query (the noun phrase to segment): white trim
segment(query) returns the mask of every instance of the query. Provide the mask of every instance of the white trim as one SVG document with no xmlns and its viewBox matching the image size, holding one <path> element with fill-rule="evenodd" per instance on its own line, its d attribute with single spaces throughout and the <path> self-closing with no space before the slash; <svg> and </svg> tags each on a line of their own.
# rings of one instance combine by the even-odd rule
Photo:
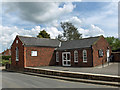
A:
<svg viewBox="0 0 120 90">
<path fill-rule="evenodd" d="M 70 52 L 62 52 L 62 64 L 64 66 L 71 66 L 71 54 Z M 67 60 L 67 54 L 69 54 L 70 56 L 70 60 Z M 64 56 L 63 55 L 66 54 L 66 60 L 64 60 Z M 66 61 L 66 64 L 64 64 L 64 61 Z M 67 63 L 70 62 L 70 64 Z"/>
<path fill-rule="evenodd" d="M 87 50 L 83 50 L 82 54 L 83 52 L 83 62 L 85 62 L 86 64 L 87 60 Z M 84 54 L 84 53 L 86 53 L 86 60 Z"/>
<path fill-rule="evenodd" d="M 78 51 L 76 49 L 74 52 L 74 62 L 78 63 Z M 76 60 L 77 57 L 77 61 Z M 76 55 L 77 53 L 77 56 Z"/>
</svg>

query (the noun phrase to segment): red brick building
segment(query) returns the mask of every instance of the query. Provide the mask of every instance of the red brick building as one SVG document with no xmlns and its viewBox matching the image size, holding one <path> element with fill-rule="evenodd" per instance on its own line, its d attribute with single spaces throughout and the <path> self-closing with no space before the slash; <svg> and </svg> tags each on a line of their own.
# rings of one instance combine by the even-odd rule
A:
<svg viewBox="0 0 120 90">
<path fill-rule="evenodd" d="M 12 56 L 11 57 L 12 61 L 11 66 L 14 68 L 22 68 L 32 66 L 44 66 L 55 65 L 55 59 L 54 50 L 59 47 L 60 41 L 58 40 L 50 39 L 40 38 L 30 37 L 16 36 L 16 37 L 11 47 Z"/>
<path fill-rule="evenodd" d="M 90 67 L 99 65 L 103 64 L 108 61 L 108 57 L 110 56 L 111 52 L 110 46 L 104 38 L 103 36 L 87 38 L 79 40 L 73 40 L 64 42 L 60 42 L 59 40 L 54 39 L 50 39 L 40 38 L 30 37 L 16 36 L 16 37 L 11 47 L 12 57 L 12 67 L 17 68 L 22 68 L 32 66 L 36 67 L 37 66 L 48 66 L 52 65 L 59 66 L 68 66 L 81 67 L 85 66 L 86 67 Z"/>
<path fill-rule="evenodd" d="M 11 49 L 8 49 L 2 52 L 2 56 L 11 56 Z"/>
</svg>

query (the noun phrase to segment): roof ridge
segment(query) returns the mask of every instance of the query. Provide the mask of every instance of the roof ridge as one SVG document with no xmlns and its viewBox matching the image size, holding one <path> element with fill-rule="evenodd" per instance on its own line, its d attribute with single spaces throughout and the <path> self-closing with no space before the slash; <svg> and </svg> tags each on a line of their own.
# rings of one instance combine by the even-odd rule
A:
<svg viewBox="0 0 120 90">
<path fill-rule="evenodd" d="M 30 38 L 42 39 L 54 40 L 59 40 L 57 39 L 56 39 L 44 38 L 33 37 L 31 36 L 32 37 L 28 36 L 24 36 L 16 35 L 19 37 Z"/>
<path fill-rule="evenodd" d="M 60 41 L 57 39 L 41 38 L 36 37 L 24 36 L 18 36 L 17 34 L 17 36 L 21 41 L 24 45 L 28 45 L 39 46 L 43 46 L 41 45 L 53 47 L 58 47 Z"/>
<path fill-rule="evenodd" d="M 90 37 L 78 39 L 76 39 L 76 42 L 78 40 L 82 40 L 94 38 L 98 38 L 104 35 L 99 35 L 101 36 Z M 65 42 L 74 41 L 74 40 L 67 40 L 69 41 L 65 41 Z"/>
</svg>

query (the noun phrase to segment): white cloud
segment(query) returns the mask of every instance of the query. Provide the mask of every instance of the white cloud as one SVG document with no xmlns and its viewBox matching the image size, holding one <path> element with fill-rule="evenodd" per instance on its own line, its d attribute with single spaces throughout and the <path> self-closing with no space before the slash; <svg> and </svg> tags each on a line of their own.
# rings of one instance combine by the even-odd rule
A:
<svg viewBox="0 0 120 90">
<path fill-rule="evenodd" d="M 71 23 L 78 27 L 80 27 L 82 23 L 81 19 L 77 18 L 79 17 L 74 16 L 70 18 L 71 19 L 64 20 Z"/>
<path fill-rule="evenodd" d="M 89 37 L 90 36 L 103 35 L 104 35 L 104 31 L 100 28 L 99 27 L 92 24 L 91 23 L 90 29 L 88 33 Z"/>
<path fill-rule="evenodd" d="M 51 37 L 51 38 L 55 39 L 59 34 L 62 34 L 61 30 L 60 32 L 56 27 L 48 27 L 44 29 L 48 32 L 46 33 L 49 33 Z"/>
<path fill-rule="evenodd" d="M 79 33 L 81 33 L 84 39 L 85 36 L 86 37 L 91 37 L 95 36 L 104 35 L 104 31 L 100 28 L 99 27 L 92 24 L 91 26 L 90 24 L 90 28 L 86 29 L 80 28 L 78 28 Z"/>
<path fill-rule="evenodd" d="M 17 34 L 18 35 L 26 36 L 35 37 L 36 37 L 41 30 L 45 29 L 47 33 L 49 33 L 52 39 L 55 39 L 56 36 L 59 36 L 57 35 L 62 33 L 59 31 L 58 30 L 56 27 L 51 27 L 41 28 L 40 26 L 36 26 L 30 30 L 27 30 L 16 27 L 17 26 L 12 27 L 4 26 L 0 25 L 0 32 L 3 32 L 1 33 L 0 33 L 0 37 L 1 41 L 0 39 L 0 45 L 2 45 L 3 49 L 5 49 L 9 47 L 10 47 L 10 46 L 15 38 Z"/>
<path fill-rule="evenodd" d="M 79 33 L 81 33 L 83 37 L 88 37 L 93 36 L 104 35 L 104 29 L 103 31 L 100 27 L 93 25 L 95 24 L 86 24 L 86 22 L 85 22 L 79 18 L 74 16 L 66 20 L 63 20 L 63 22 L 67 22 L 65 21 L 71 22 L 74 26 L 78 28 Z M 88 28 L 86 29 L 82 28 L 84 27 Z"/>
<path fill-rule="evenodd" d="M 7 6 L 6 13 L 7 14 L 9 14 L 9 12 L 14 12 L 16 15 L 17 16 L 23 20 L 29 21 L 30 22 L 39 24 L 40 23 L 45 23 L 50 22 L 57 19 L 62 15 L 63 16 L 71 12 L 72 12 L 75 7 L 76 6 L 71 3 L 73 2 L 70 2 L 64 3 L 62 7 L 60 7 L 61 3 L 47 2 L 25 2 L 27 3 L 23 2 L 24 3 L 20 2 L 15 2 L 17 3 L 7 3 L 3 4 L 5 5 L 6 8 Z"/>
</svg>

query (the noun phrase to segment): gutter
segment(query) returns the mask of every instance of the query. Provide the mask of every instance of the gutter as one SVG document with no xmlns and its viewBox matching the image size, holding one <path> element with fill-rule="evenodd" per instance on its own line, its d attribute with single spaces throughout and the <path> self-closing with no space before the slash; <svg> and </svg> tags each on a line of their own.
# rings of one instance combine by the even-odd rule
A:
<svg viewBox="0 0 120 90">
<path fill-rule="evenodd" d="M 92 46 L 91 44 L 91 49 L 92 61 L 92 68 L 93 66 L 93 51 Z"/>
</svg>

